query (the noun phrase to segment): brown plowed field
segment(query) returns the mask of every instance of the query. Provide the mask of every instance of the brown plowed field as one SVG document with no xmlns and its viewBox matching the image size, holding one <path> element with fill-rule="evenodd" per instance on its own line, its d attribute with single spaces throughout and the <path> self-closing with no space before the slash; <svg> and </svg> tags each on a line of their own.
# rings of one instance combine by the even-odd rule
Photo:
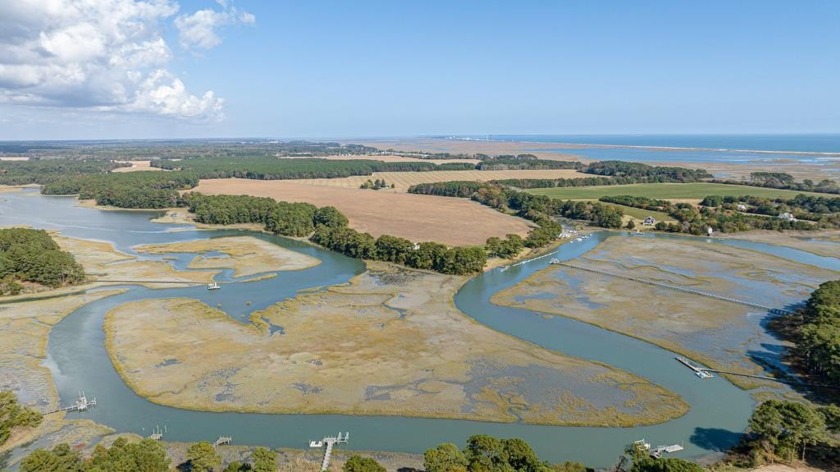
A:
<svg viewBox="0 0 840 472">
<path fill-rule="evenodd" d="M 300 181 L 267 181 L 240 179 L 211 179 L 201 181 L 200 185 L 193 190 L 207 195 L 222 194 L 268 197 L 283 201 L 308 202 L 318 206 L 334 205 L 349 218 L 351 227 L 359 231 L 367 232 L 376 237 L 383 234 L 398 236 L 415 241 L 435 241 L 450 245 L 482 245 L 489 236 L 503 236 L 509 233 L 525 235 L 529 229 L 529 224 L 525 220 L 504 214 L 466 199 L 418 195 L 387 191 L 364 190 L 307 184 Z"/>
</svg>

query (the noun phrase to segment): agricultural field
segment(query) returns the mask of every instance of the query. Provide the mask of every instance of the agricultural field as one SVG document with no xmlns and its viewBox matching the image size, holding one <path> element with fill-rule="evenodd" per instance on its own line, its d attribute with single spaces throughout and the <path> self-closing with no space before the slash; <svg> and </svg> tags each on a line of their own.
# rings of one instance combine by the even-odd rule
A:
<svg viewBox="0 0 840 472">
<path fill-rule="evenodd" d="M 711 183 L 656 183 L 654 184 L 638 184 L 607 186 L 575 187 L 535 189 L 530 189 L 526 191 L 538 195 L 546 195 L 553 198 L 579 200 L 596 200 L 601 197 L 606 196 L 629 195 L 656 199 L 675 200 L 694 200 L 698 201 L 709 195 L 732 196 L 742 196 L 747 195 L 771 198 L 792 198 L 799 194 L 825 196 L 825 194 L 819 194 L 778 189 Z"/>
<path fill-rule="evenodd" d="M 487 238 L 511 233 L 525 236 L 531 226 L 526 220 L 501 213 L 476 202 L 463 199 L 325 186 L 307 184 L 300 181 L 273 181 L 238 179 L 207 179 L 202 181 L 193 191 L 209 195 L 225 194 L 269 197 L 282 201 L 311 203 L 317 206 L 334 206 L 349 218 L 351 227 L 357 231 L 370 233 L 375 237 L 385 234 L 402 237 L 416 242 L 425 241 L 435 241 L 454 246 L 463 245 L 483 245 Z"/>
<path fill-rule="evenodd" d="M 354 176 L 345 178 L 325 179 L 308 179 L 296 180 L 296 182 L 312 185 L 358 189 L 366 180 L 384 179 L 387 185 L 395 184 L 395 191 L 404 192 L 411 186 L 422 183 L 431 183 L 451 181 L 485 181 L 511 179 L 546 179 L 592 177 L 591 175 L 582 173 L 572 169 L 548 169 L 544 170 L 526 170 L 484 171 L 474 170 L 452 171 L 406 172 L 375 172 L 369 176 Z M 392 189 L 384 189 L 379 191 L 387 192 Z"/>
<path fill-rule="evenodd" d="M 466 278 L 406 269 L 383 263 L 369 263 L 368 271 L 351 279 L 350 284 L 302 294 L 251 314 L 251 323 L 242 323 L 197 300 L 184 298 L 142 300 L 121 305 L 109 312 L 105 322 L 106 346 L 118 372 L 137 393 L 157 403 L 181 408 L 218 411 L 418 416 L 538 424 L 620 426 L 658 423 L 684 414 L 688 407 L 679 397 L 640 378 L 614 368 L 546 350 L 495 331 L 469 319 L 455 308 L 451 299 Z M 282 332 L 272 331 L 269 326 L 282 327 Z"/>
</svg>

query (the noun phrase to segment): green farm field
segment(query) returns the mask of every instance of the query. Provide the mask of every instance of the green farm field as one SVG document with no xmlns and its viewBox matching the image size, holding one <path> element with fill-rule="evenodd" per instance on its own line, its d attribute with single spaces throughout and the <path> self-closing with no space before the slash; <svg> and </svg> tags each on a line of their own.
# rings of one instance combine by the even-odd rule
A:
<svg viewBox="0 0 840 472">
<path fill-rule="evenodd" d="M 526 190 L 536 195 L 546 195 L 554 198 L 580 200 L 595 200 L 604 196 L 631 195 L 659 199 L 694 199 L 699 200 L 710 195 L 733 196 L 741 196 L 748 195 L 773 198 L 792 198 L 799 194 L 827 196 L 822 194 L 737 185 L 710 183 L 656 183 L 654 184 L 639 184 L 604 186 L 552 188 Z"/>
</svg>

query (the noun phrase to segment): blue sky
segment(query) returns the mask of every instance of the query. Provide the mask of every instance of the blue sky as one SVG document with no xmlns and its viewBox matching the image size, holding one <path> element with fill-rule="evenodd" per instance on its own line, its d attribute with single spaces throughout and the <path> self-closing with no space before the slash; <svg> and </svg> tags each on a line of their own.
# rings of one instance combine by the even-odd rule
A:
<svg viewBox="0 0 840 472">
<path fill-rule="evenodd" d="M 637 2 L 577 1 L 410 1 L 103 0 L 94 12 L 77 0 L 60 0 L 64 7 L 51 11 L 43 0 L 17 0 L 0 4 L 0 139 L 55 139 L 202 137 L 361 137 L 448 134 L 840 133 L 840 1 L 641 1 Z"/>
</svg>

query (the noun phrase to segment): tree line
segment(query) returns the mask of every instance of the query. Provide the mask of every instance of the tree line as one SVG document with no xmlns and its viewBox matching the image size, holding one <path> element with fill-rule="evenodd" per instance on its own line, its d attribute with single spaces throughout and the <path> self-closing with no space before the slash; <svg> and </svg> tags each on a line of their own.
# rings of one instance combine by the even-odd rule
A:
<svg viewBox="0 0 840 472">
<path fill-rule="evenodd" d="M 787 213 L 798 219 L 803 219 L 815 222 L 826 228 L 835 228 L 840 227 L 840 197 L 828 197 L 800 194 L 791 199 L 744 196 L 737 197 L 707 196 L 701 201 L 701 205 L 711 207 L 720 207 L 726 210 L 735 210 L 775 217 Z"/>
<path fill-rule="evenodd" d="M 777 320 L 773 323 L 777 331 L 795 343 L 792 353 L 798 365 L 818 383 L 833 385 L 840 385 L 840 279 L 821 284 L 810 296 L 804 309 L 793 315 L 789 315 Z"/>
<path fill-rule="evenodd" d="M 67 284 L 76 284 L 85 280 L 85 272 L 81 265 L 77 263 L 72 254 L 61 250 L 58 245 L 46 231 L 23 228 L 0 229 L 0 295 L 17 295 L 24 289 L 20 282 L 31 282 L 55 288 Z"/>
<path fill-rule="evenodd" d="M 448 247 L 442 244 L 433 242 L 414 243 L 404 238 L 386 235 L 375 238 L 367 233 L 361 233 L 348 227 L 349 220 L 339 210 L 330 206 L 320 208 L 307 203 L 278 202 L 269 198 L 224 195 L 210 196 L 190 192 L 184 198 L 188 205 L 189 211 L 195 214 L 196 221 L 209 224 L 223 224 L 257 223 L 263 225 L 266 230 L 283 236 L 308 237 L 311 241 L 333 251 L 355 258 L 386 261 L 415 268 L 433 270 L 441 273 L 462 275 L 480 272 L 486 263 L 487 255 L 482 247 Z"/>
<path fill-rule="evenodd" d="M 537 156 L 530 154 L 520 154 L 517 155 L 482 156 L 481 160 L 476 166 L 476 170 L 532 170 L 555 169 L 575 169 L 580 170 L 585 166 L 579 162 L 538 159 Z"/>
<path fill-rule="evenodd" d="M 705 235 L 709 227 L 718 232 L 729 233 L 754 230 L 797 230 L 806 231 L 831 228 L 840 228 L 840 214 L 836 210 L 840 199 L 799 195 L 792 199 L 772 199 L 748 196 L 737 197 L 707 196 L 701 202 L 700 209 L 689 203 L 673 203 L 669 201 L 634 196 L 623 195 L 617 196 L 600 197 L 599 201 L 666 213 L 678 222 L 674 223 L 657 222 L 654 228 L 660 231 Z M 785 212 L 792 213 L 793 218 L 780 218 Z"/>
<path fill-rule="evenodd" d="M 714 180 L 711 182 L 730 184 L 792 190 L 834 194 L 840 193 L 840 186 L 836 181 L 829 179 L 824 179 L 816 183 L 810 179 L 805 179 L 801 182 L 797 182 L 794 177 L 789 174 L 780 172 L 751 172 L 749 179 L 739 180 Z"/>
<path fill-rule="evenodd" d="M 238 178 L 262 180 L 277 180 L 327 178 L 337 178 L 362 175 L 370 175 L 375 172 L 421 172 L 437 170 L 473 170 L 476 166 L 470 163 L 447 163 L 438 165 L 432 162 L 389 162 L 361 159 L 335 160 L 319 158 L 278 158 L 270 156 L 242 156 L 236 158 L 198 157 L 176 160 L 163 159 L 152 161 L 151 165 L 162 169 L 186 171 L 194 174 L 200 179 L 223 178 Z"/>
<path fill-rule="evenodd" d="M 430 183 L 414 185 L 407 189 L 409 193 L 465 198 L 469 198 L 490 207 L 503 211 L 511 211 L 522 217 L 543 225 L 558 217 L 589 221 L 598 226 L 608 228 L 621 228 L 623 213 L 621 209 L 611 205 L 606 205 L 596 202 L 574 201 L 565 201 L 542 195 L 535 195 L 517 190 L 492 182 L 470 182 L 454 181 L 452 182 Z"/>
</svg>

